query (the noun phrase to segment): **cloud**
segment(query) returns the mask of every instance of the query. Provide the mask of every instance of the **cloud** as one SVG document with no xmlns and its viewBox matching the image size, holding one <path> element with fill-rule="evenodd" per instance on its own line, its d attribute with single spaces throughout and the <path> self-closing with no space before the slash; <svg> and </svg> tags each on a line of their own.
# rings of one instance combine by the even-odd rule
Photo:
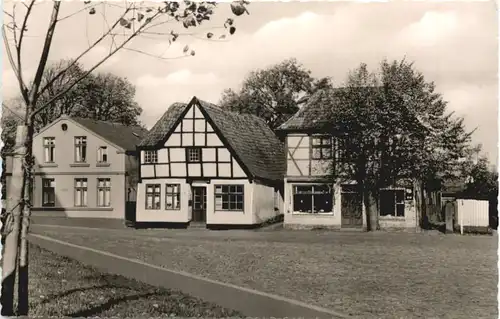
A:
<svg viewBox="0 0 500 319">
<path fill-rule="evenodd" d="M 400 33 L 400 40 L 406 39 L 412 42 L 413 45 L 428 47 L 435 45 L 444 40 L 449 36 L 453 35 L 457 28 L 459 23 L 455 12 L 439 12 L 431 11 L 424 14 L 424 16 L 416 23 L 412 24 Z"/>
<path fill-rule="evenodd" d="M 158 77 L 151 75 L 145 75 L 138 78 L 136 82 L 137 86 L 144 87 L 157 87 L 185 85 L 211 85 L 216 84 L 219 80 L 214 73 L 209 73 L 193 74 L 190 70 L 184 69 L 179 71 L 169 74 L 165 77 Z"/>
</svg>

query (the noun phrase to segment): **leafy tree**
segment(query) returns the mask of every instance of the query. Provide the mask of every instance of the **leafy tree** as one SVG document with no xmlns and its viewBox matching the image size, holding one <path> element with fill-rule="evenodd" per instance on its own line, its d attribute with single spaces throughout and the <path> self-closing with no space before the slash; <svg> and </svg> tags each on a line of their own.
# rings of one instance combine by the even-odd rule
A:
<svg viewBox="0 0 500 319">
<path fill-rule="evenodd" d="M 457 174 L 461 159 L 466 155 L 471 133 L 465 130 L 462 119 L 457 119 L 445 113 L 445 104 L 441 95 L 435 92 L 434 84 L 425 81 L 424 76 L 413 68 L 413 64 L 404 61 L 382 62 L 378 73 L 370 73 L 365 64 L 350 73 L 344 87 L 323 93 L 323 103 L 334 105 L 333 116 L 328 123 L 334 134 L 339 135 L 339 148 L 345 150 L 342 155 L 342 163 L 334 163 L 331 170 L 334 178 L 355 180 L 363 195 L 368 221 L 368 227 L 373 230 L 378 228 L 378 217 L 373 208 L 380 188 L 391 185 L 402 179 L 417 179 L 422 181 L 422 191 L 433 188 L 437 189 L 443 179 Z"/>
<path fill-rule="evenodd" d="M 301 98 L 312 93 L 319 88 L 323 88 L 331 84 L 328 78 L 317 81 L 309 74 L 312 73 L 295 59 L 289 59 L 271 66 L 267 68 L 250 72 L 243 82 L 241 90 L 237 91 L 231 89 L 227 89 L 223 92 L 220 103 L 221 108 L 226 108 L 239 113 L 248 113 L 256 115 L 264 119 L 272 129 L 276 128 L 298 111 Z"/>
<path fill-rule="evenodd" d="M 115 122 L 127 125 L 140 125 L 139 117 L 143 110 L 134 99 L 135 95 L 135 86 L 126 79 L 122 78 L 110 73 L 99 73 L 95 75 L 90 74 L 77 84 L 59 99 L 53 102 L 51 106 L 37 114 L 35 118 L 35 125 L 37 129 L 45 126 L 63 114 L 67 114 L 73 116 L 90 118 L 100 120 Z M 69 84 L 80 76 L 85 71 L 81 65 L 77 64 L 73 65 L 65 74 L 56 81 L 52 83 L 51 82 L 54 76 L 67 67 L 73 61 L 63 60 L 48 66 L 43 79 L 45 83 L 51 83 L 48 88 L 40 97 L 40 101 L 49 101 L 61 91 L 66 89 Z"/>
<path fill-rule="evenodd" d="M 7 231 L 3 253 L 2 278 L 2 315 L 9 316 L 16 314 L 22 316 L 28 315 L 28 248 L 27 237 L 31 212 L 33 180 L 32 172 L 34 163 L 32 148 L 36 119 L 39 114 L 54 106 L 56 101 L 67 96 L 68 92 L 86 78 L 97 68 L 120 50 L 127 50 L 165 60 L 164 55 L 156 55 L 131 47 L 133 40 L 146 35 L 167 38 L 170 43 L 175 42 L 181 35 L 175 27 L 194 28 L 209 21 L 216 10 L 217 2 L 198 2 L 186 1 L 182 3 L 170 1 L 158 3 L 152 2 L 129 2 L 123 3 L 83 1 L 82 8 L 62 17 L 61 7 L 68 6 L 68 2 L 57 1 L 42 3 L 31 0 L 26 3 L 13 3 L 11 9 L 4 8 L 3 39 L 6 53 L 19 85 L 19 91 L 23 99 L 25 114 L 20 130 L 20 153 L 22 157 L 22 177 L 11 184 L 20 186 L 16 194 L 8 194 L 17 201 L 7 212 Z M 43 82 L 43 76 L 47 68 L 52 44 L 59 28 L 69 27 L 74 30 L 79 28 L 76 24 L 67 26 L 75 14 L 89 14 L 95 22 L 106 27 L 95 40 L 88 39 L 89 46 L 47 82 Z M 32 13 L 36 5 L 47 5 L 52 6 L 38 64 L 31 82 L 27 82 L 23 71 L 24 59 L 23 43 L 29 40 L 28 24 L 32 21 Z M 79 74 L 65 85 L 64 89 L 58 91 L 48 100 L 43 99 L 45 92 L 57 81 L 71 72 L 76 64 L 90 51 L 97 46 L 105 44 L 109 46 L 109 51 L 103 55 L 101 59 L 88 69 Z M 226 32 L 215 37 L 212 32 L 206 33 L 206 39 L 214 42 L 236 32 L 233 18 L 228 18 L 224 24 Z M 246 0 L 230 3 L 231 12 L 236 16 L 248 13 Z M 17 314 L 14 310 L 14 284 L 16 280 L 16 268 L 18 273 L 18 291 Z M 182 51 L 184 57 L 195 56 L 195 50 L 186 45 Z M 196 36 L 196 33 L 186 33 L 181 36 Z"/>
</svg>

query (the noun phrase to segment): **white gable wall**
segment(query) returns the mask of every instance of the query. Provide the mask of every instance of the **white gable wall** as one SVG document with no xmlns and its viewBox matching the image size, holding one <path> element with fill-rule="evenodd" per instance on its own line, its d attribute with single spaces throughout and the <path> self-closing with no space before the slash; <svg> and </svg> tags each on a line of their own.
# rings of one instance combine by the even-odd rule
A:
<svg viewBox="0 0 500 319">
<path fill-rule="evenodd" d="M 198 106 L 193 104 L 176 127 L 162 148 L 158 150 L 158 162 L 154 164 L 144 163 L 144 151 L 141 152 L 141 178 L 171 178 L 200 177 L 215 178 L 219 177 L 226 178 L 248 178 L 244 171 L 230 152 L 225 146 L 223 142 L 203 115 Z M 186 148 L 198 146 L 201 150 L 201 162 L 197 163 L 188 162 L 186 158 Z"/>
</svg>

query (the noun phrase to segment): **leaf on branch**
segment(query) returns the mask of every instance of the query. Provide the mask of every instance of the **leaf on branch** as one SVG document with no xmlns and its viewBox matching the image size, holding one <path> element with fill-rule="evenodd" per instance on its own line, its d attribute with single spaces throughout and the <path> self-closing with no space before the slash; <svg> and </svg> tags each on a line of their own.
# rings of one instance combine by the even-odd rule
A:
<svg viewBox="0 0 500 319">
<path fill-rule="evenodd" d="M 186 45 L 183 50 L 183 53 L 187 53 L 189 49 L 189 47 L 190 46 Z"/>
<path fill-rule="evenodd" d="M 94 15 L 96 12 L 95 8 L 91 8 L 89 11 L 90 16 L 91 15 Z"/>
<path fill-rule="evenodd" d="M 199 12 L 197 13 L 202 13 L 202 14 L 207 12 L 207 8 L 203 5 L 200 5 L 197 10 Z"/>
<path fill-rule="evenodd" d="M 137 19 L 140 23 L 144 17 L 144 14 L 140 13 L 138 13 L 137 15 Z"/>
<path fill-rule="evenodd" d="M 147 8 L 146 11 L 148 13 L 152 12 L 154 10 L 150 8 Z"/>
<path fill-rule="evenodd" d="M 177 2 L 170 2 L 168 6 L 169 10 L 173 12 L 176 12 L 177 11 L 179 7 L 179 3 Z"/>
<path fill-rule="evenodd" d="M 90 1 L 84 1 L 84 4 L 88 4 L 92 2 Z"/>
<path fill-rule="evenodd" d="M 230 4 L 231 10 L 236 16 L 241 16 L 242 14 L 246 12 L 248 13 L 247 10 L 244 5 L 240 2 L 234 2 Z"/>
<path fill-rule="evenodd" d="M 233 35 L 235 33 L 236 29 L 234 26 L 231 26 L 229 30 L 230 34 Z"/>
<path fill-rule="evenodd" d="M 195 51 L 193 50 L 191 50 L 190 54 L 192 55 L 190 56 L 195 56 Z"/>
<path fill-rule="evenodd" d="M 190 15 L 184 19 L 183 24 L 185 28 L 188 28 L 192 26 L 196 26 L 196 18 L 195 20 L 194 16 Z"/>
<path fill-rule="evenodd" d="M 213 37 L 213 33 L 209 32 L 208 34 L 207 32 L 207 38 L 209 39 Z"/>
<path fill-rule="evenodd" d="M 218 38 L 221 39 L 225 39 L 226 37 L 226 35 L 222 35 Z"/>
<path fill-rule="evenodd" d="M 224 27 L 228 28 L 227 27 L 228 25 L 231 26 L 233 25 L 234 21 L 232 18 L 228 18 L 224 24 Z"/>
<path fill-rule="evenodd" d="M 127 19 L 123 18 L 121 18 L 119 24 L 120 22 L 120 25 L 124 27 L 128 25 L 129 23 L 129 21 Z"/>
</svg>

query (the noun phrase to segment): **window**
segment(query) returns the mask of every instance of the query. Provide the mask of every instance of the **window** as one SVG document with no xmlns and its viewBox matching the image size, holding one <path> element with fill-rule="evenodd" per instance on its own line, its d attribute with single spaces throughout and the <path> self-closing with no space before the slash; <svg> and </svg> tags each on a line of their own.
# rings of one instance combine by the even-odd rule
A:
<svg viewBox="0 0 500 319">
<path fill-rule="evenodd" d="M 42 206 L 45 207 L 54 207 L 55 205 L 55 180 L 53 179 L 44 179 L 46 178 L 42 179 Z"/>
<path fill-rule="evenodd" d="M 165 209 L 168 210 L 179 210 L 180 208 L 180 185 L 178 184 L 166 184 L 165 196 Z"/>
<path fill-rule="evenodd" d="M 84 136 L 80 137 L 75 137 L 75 162 L 82 162 L 82 163 L 86 162 L 87 139 L 85 136 Z"/>
<path fill-rule="evenodd" d="M 298 185 L 294 186 L 293 203 L 293 212 L 312 213 L 327 213 L 333 211 L 333 199 L 332 188 L 330 185 L 322 184 L 316 185 Z"/>
<path fill-rule="evenodd" d="M 102 179 L 98 179 L 97 194 L 97 206 L 100 207 L 110 207 L 111 188 L 111 183 L 110 178 L 104 178 Z"/>
<path fill-rule="evenodd" d="M 244 211 L 244 185 L 215 185 L 215 210 Z"/>
<path fill-rule="evenodd" d="M 43 139 L 44 153 L 44 162 L 47 163 L 54 163 L 55 159 L 55 138 L 53 137 L 44 137 Z"/>
<path fill-rule="evenodd" d="M 78 207 L 83 207 L 87 206 L 87 181 L 86 177 L 81 179 L 75 179 L 75 206 Z"/>
<path fill-rule="evenodd" d="M 150 150 L 148 151 L 144 151 L 144 163 L 157 163 L 158 161 L 157 151 L 155 150 Z"/>
<path fill-rule="evenodd" d="M 98 159 L 96 160 L 100 163 L 107 163 L 108 161 L 107 147 L 105 146 L 101 146 L 98 148 L 97 155 Z"/>
<path fill-rule="evenodd" d="M 201 148 L 187 148 L 187 155 L 186 155 L 188 163 L 189 162 L 201 162 Z"/>
<path fill-rule="evenodd" d="M 312 136 L 311 146 L 312 148 L 312 159 L 329 159 L 333 158 L 333 153 L 332 140 L 331 136 Z"/>
<path fill-rule="evenodd" d="M 380 191 L 380 216 L 391 216 L 404 217 L 404 213 L 405 203 L 404 204 L 405 193 L 403 189 L 385 189 Z"/>
<path fill-rule="evenodd" d="M 147 184 L 146 187 L 146 209 L 150 209 L 159 210 L 161 205 L 160 200 L 161 196 L 160 194 L 161 188 L 160 184 Z"/>
</svg>

